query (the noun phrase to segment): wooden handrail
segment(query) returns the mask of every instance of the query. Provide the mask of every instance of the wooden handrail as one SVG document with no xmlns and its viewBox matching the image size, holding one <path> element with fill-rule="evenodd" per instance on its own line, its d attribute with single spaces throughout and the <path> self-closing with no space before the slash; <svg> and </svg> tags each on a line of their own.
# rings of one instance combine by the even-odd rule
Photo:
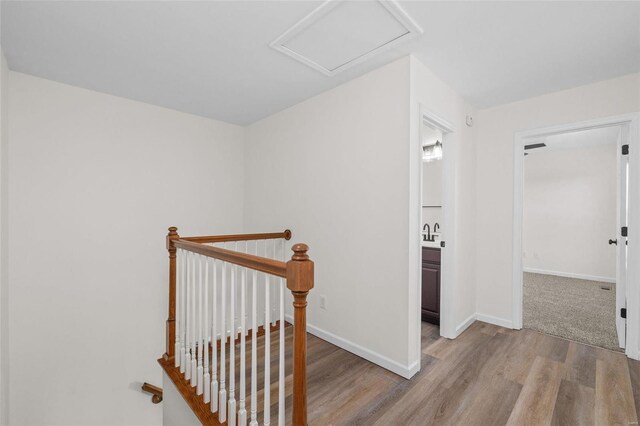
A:
<svg viewBox="0 0 640 426">
<path fill-rule="evenodd" d="M 180 237 L 183 240 L 199 243 L 217 243 L 222 242 L 245 241 L 272 239 L 277 239 L 282 238 L 289 241 L 291 237 L 291 231 L 287 229 L 286 231 L 275 233 L 265 233 L 243 234 L 216 236 L 206 236 L 184 237 Z"/>
<path fill-rule="evenodd" d="M 163 389 L 145 382 L 141 387 L 142 391 L 152 394 L 152 402 L 155 404 L 162 402 L 163 398 Z"/>
<path fill-rule="evenodd" d="M 248 254 L 206 245 L 199 243 L 179 239 L 172 242 L 175 247 L 237 265 L 281 277 L 286 278 L 286 265 L 284 262 Z"/>
<path fill-rule="evenodd" d="M 292 232 L 288 229 L 280 233 L 239 234 L 222 236 L 189 237 L 181 238 L 177 231 L 177 227 L 170 227 L 166 240 L 167 249 L 169 253 L 169 314 L 166 324 L 166 351 L 164 355 L 164 359 L 173 359 L 175 352 L 174 344 L 175 336 L 176 284 L 176 253 L 179 248 L 259 271 L 286 278 L 286 264 L 280 261 L 205 245 L 208 242 L 246 241 L 253 240 L 283 238 L 289 240 Z"/>
<path fill-rule="evenodd" d="M 307 254 L 308 246 L 304 244 L 295 244 L 292 248 L 294 254 L 287 263 L 258 256 L 206 245 L 204 243 L 284 238 L 288 241 L 291 237 L 291 232 L 287 230 L 281 233 L 248 234 L 238 235 L 194 237 L 181 238 L 177 232 L 177 228 L 171 227 L 167 236 L 167 249 L 169 253 L 169 315 L 167 321 L 167 332 L 166 351 L 161 362 L 165 371 L 170 370 L 178 379 L 172 378 L 175 384 L 181 377 L 180 372 L 171 369 L 175 355 L 176 277 L 176 250 L 181 249 L 258 271 L 285 278 L 287 287 L 292 293 L 294 300 L 293 390 L 292 425 L 297 426 L 307 426 L 307 398 L 306 365 L 307 338 L 306 333 L 306 310 L 308 293 L 314 287 L 314 264 Z M 190 393 L 193 387 L 187 386 L 183 394 L 193 398 L 187 399 L 196 406 L 202 408 L 198 403 L 199 399 Z M 207 424 L 211 413 L 205 404 L 203 417 L 199 416 L 200 420 Z"/>
</svg>

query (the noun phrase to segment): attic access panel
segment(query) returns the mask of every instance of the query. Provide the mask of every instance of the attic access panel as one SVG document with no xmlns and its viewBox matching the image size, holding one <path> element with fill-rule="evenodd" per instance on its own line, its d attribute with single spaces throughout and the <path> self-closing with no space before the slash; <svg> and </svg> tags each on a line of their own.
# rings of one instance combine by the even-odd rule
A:
<svg viewBox="0 0 640 426">
<path fill-rule="evenodd" d="M 421 34 L 422 30 L 395 1 L 341 1 L 329 0 L 317 8 L 271 43 L 271 47 L 327 75 L 332 76 L 348 68 L 365 61 L 369 58 Z"/>
</svg>

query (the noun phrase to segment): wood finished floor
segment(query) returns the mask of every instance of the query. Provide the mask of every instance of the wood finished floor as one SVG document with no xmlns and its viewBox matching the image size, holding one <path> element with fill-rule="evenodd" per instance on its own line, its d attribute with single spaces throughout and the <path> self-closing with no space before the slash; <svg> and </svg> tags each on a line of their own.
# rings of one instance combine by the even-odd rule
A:
<svg viewBox="0 0 640 426">
<path fill-rule="evenodd" d="M 354 355 L 313 336 L 309 336 L 308 380 L 308 412 L 311 425 L 543 425 L 619 425 L 638 424 L 637 406 L 640 402 L 640 362 L 629 360 L 622 354 L 580 344 L 528 330 L 515 331 L 477 321 L 454 341 L 438 337 L 438 328 L 424 322 L 422 328 L 422 367 L 420 372 L 410 380 L 404 379 Z"/>
<path fill-rule="evenodd" d="M 504 425 L 622 425 L 637 424 L 640 405 L 640 362 L 627 359 L 624 354 L 568 341 L 531 330 L 516 331 L 476 321 L 455 340 L 440 338 L 437 327 L 426 323 L 422 324 L 422 351 L 421 370 L 411 380 L 407 380 L 312 335 L 308 335 L 308 420 L 310 425 L 476 425 L 481 426 Z M 278 333 L 271 334 L 271 424 L 278 424 Z M 285 357 L 287 425 L 291 420 L 292 363 L 292 327 L 285 327 L 286 350 Z M 264 390 L 259 390 L 257 395 L 258 421 L 262 424 Z M 264 355 L 264 336 L 256 341 L 259 356 Z M 264 376 L 263 363 L 258 363 L 259 389 Z M 238 360 L 236 356 L 236 384 L 239 384 Z M 247 359 L 251 358 L 251 344 L 247 344 Z M 247 367 L 247 387 L 250 382 L 250 372 Z M 247 409 L 251 408 L 248 394 Z"/>
</svg>

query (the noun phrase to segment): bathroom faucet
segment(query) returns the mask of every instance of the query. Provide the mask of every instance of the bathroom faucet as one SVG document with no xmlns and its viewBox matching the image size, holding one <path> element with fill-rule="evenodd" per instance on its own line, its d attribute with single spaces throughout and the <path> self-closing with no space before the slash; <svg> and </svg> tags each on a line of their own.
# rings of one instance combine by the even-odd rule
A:
<svg viewBox="0 0 640 426">
<path fill-rule="evenodd" d="M 429 224 L 425 224 L 423 227 L 423 231 L 425 230 L 427 231 L 427 235 L 423 235 L 423 241 L 432 241 L 431 238 L 431 232 Z"/>
<path fill-rule="evenodd" d="M 433 231 L 434 233 L 438 232 L 440 225 L 436 222 L 434 225 Z"/>
</svg>

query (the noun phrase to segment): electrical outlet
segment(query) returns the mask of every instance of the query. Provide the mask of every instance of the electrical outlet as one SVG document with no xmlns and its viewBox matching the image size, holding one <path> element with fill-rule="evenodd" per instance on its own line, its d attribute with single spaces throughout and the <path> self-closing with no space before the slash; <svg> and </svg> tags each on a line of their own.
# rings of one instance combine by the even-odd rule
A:
<svg viewBox="0 0 640 426">
<path fill-rule="evenodd" d="M 320 308 L 322 309 L 326 309 L 326 296 L 322 295 L 320 297 Z"/>
</svg>

